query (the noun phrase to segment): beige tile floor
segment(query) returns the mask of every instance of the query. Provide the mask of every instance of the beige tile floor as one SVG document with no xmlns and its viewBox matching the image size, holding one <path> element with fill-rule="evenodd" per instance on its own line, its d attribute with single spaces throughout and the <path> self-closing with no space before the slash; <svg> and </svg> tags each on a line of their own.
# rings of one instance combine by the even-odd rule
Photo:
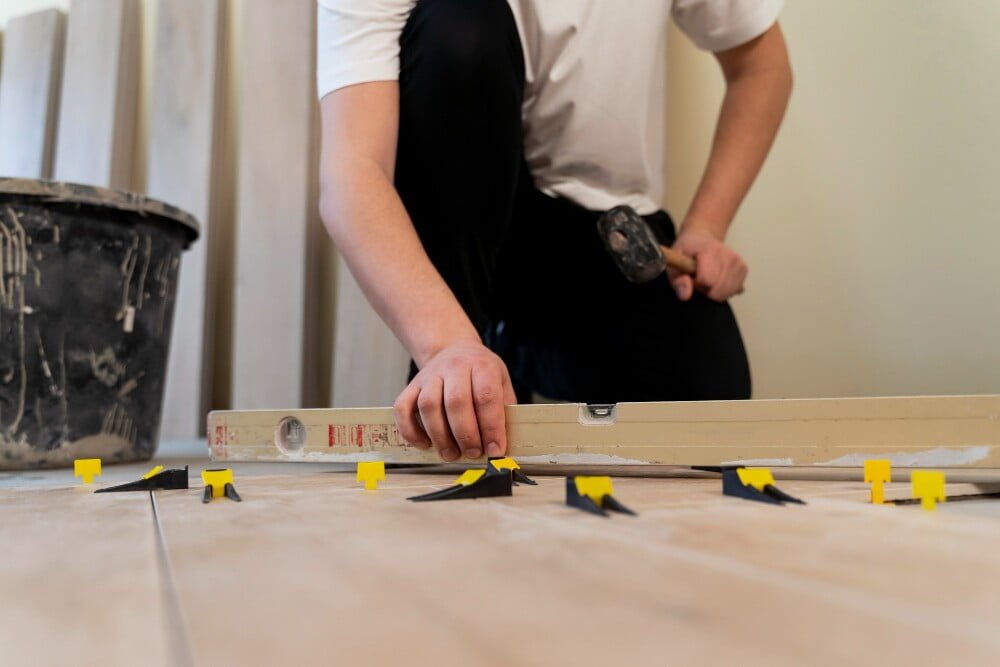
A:
<svg viewBox="0 0 1000 667">
<path fill-rule="evenodd" d="M 516 487 L 514 497 L 416 504 L 405 499 L 451 482 L 438 475 L 391 473 L 378 491 L 364 492 L 342 465 L 234 464 L 242 504 L 220 499 L 203 506 L 198 471 L 212 465 L 199 442 L 165 443 L 155 462 L 169 467 L 190 464 L 192 489 L 149 493 L 94 494 L 64 470 L 0 474 L 0 664 L 157 664 L 255 665 L 286 664 L 526 665 L 691 664 L 995 663 L 1000 651 L 1000 562 L 995 558 L 1000 500 L 950 502 L 931 514 L 914 507 L 875 507 L 866 503 L 866 486 L 856 482 L 781 481 L 782 488 L 808 501 L 809 505 L 777 507 L 723 497 L 715 479 L 615 479 L 616 495 L 640 516 L 594 517 L 564 505 L 564 479 L 545 476 L 537 487 Z M 109 466 L 94 487 L 134 480 L 152 464 Z"/>
</svg>

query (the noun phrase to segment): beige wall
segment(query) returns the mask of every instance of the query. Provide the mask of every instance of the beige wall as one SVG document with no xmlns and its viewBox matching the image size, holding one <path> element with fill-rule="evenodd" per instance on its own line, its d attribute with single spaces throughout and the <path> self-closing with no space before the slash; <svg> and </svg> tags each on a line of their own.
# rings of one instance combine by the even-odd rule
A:
<svg viewBox="0 0 1000 667">
<path fill-rule="evenodd" d="M 980 0 L 946 3 L 928 0 L 837 1 L 799 0 L 787 4 L 782 20 L 796 72 L 796 89 L 785 127 L 765 170 L 736 222 L 730 241 L 751 263 L 748 291 L 735 302 L 751 354 L 757 397 L 1000 392 L 1000 283 L 993 258 L 1000 244 L 1000 173 L 1000 43 L 993 34 L 1000 23 L 1000 1 Z M 673 30 L 669 53 L 668 204 L 675 217 L 681 218 L 703 165 L 722 88 L 715 63 Z M 150 46 L 156 2 L 144 1 L 144 81 L 137 152 L 144 156 Z M 68 7 L 70 0 L 6 0 L 0 4 L 0 30 L 10 16 L 51 6 Z M 227 378 L 226 327 L 219 326 L 219 375 Z M 231 287 L 223 270 L 220 302 L 224 312 Z M 228 386 L 218 385 L 215 405 L 227 404 Z M 228 13 L 231 32 L 239 3 Z M 145 171 L 139 168 L 135 184 L 141 188 Z"/>
<path fill-rule="evenodd" d="M 797 84 L 784 128 L 762 175 L 738 217 L 729 240 L 751 264 L 748 292 L 734 301 L 751 355 L 757 397 L 1000 392 L 1000 279 L 996 260 L 1000 242 L 1000 49 L 1000 2 L 985 0 L 942 3 L 932 0 L 802 0 L 787 3 L 781 21 L 793 60 Z M 690 199 L 705 158 L 722 87 L 713 58 L 697 52 L 674 30 L 670 47 L 670 118 L 668 124 L 668 206 L 680 218 Z"/>
</svg>

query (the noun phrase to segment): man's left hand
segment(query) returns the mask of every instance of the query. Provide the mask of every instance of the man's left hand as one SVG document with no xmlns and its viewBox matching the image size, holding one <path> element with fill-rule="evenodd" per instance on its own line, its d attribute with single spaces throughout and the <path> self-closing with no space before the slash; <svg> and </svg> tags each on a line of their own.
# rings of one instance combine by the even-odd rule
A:
<svg viewBox="0 0 1000 667">
<path fill-rule="evenodd" d="M 668 267 L 668 276 L 680 301 L 689 301 L 695 289 L 716 301 L 723 302 L 742 291 L 748 271 L 748 267 L 742 257 L 710 232 L 695 228 L 681 230 L 672 248 L 695 259 L 698 265 L 695 276 L 682 274 Z"/>
</svg>

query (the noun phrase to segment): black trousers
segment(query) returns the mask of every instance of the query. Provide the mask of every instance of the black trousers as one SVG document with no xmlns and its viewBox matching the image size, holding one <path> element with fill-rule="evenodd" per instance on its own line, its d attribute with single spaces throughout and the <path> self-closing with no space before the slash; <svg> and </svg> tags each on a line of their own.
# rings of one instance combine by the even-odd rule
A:
<svg viewBox="0 0 1000 667">
<path fill-rule="evenodd" d="M 505 359 L 522 401 L 533 391 L 548 398 L 593 403 L 628 401 L 735 399 L 750 398 L 750 375 L 744 346 L 731 307 L 697 294 L 686 304 L 677 299 L 665 275 L 643 285 L 629 284 L 603 248 L 595 227 L 600 214 L 536 189 L 523 156 L 521 108 L 525 83 L 525 68 L 518 32 L 506 0 L 419 0 L 401 35 L 400 116 L 396 185 L 428 255 L 490 347 Z M 672 243 L 676 233 L 670 217 L 662 211 L 646 217 L 664 243 Z"/>
</svg>

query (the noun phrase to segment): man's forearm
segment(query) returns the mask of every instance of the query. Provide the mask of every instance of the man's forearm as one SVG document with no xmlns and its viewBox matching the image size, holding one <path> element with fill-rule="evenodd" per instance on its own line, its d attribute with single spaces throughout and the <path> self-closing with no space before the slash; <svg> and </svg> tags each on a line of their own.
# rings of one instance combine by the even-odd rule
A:
<svg viewBox="0 0 1000 667">
<path fill-rule="evenodd" d="M 420 366 L 444 347 L 460 342 L 479 342 L 480 337 L 452 293 L 430 261 L 388 176 L 380 165 L 369 159 L 360 158 L 355 160 L 339 159 L 324 173 L 323 218 L 343 258 L 374 308 L 387 323 Z"/>
<path fill-rule="evenodd" d="M 724 239 L 732 219 L 758 173 L 773 142 L 786 109 L 792 86 L 792 75 L 780 30 L 776 24 L 766 33 L 748 44 L 717 55 L 727 81 L 726 92 L 720 112 L 710 156 L 702 179 L 682 227 L 702 229 L 720 240 Z"/>
<path fill-rule="evenodd" d="M 321 102 L 323 130 L 320 172 L 321 187 L 320 210 L 324 222 L 344 259 L 369 301 L 421 367 L 439 351 L 451 345 L 479 341 L 479 336 L 452 293 L 430 261 L 392 183 L 399 112 L 397 83 L 385 81 L 349 86 L 327 95 Z"/>
<path fill-rule="evenodd" d="M 396 81 L 373 81 L 333 90 L 321 100 L 323 131 L 320 172 L 322 218 L 341 253 L 371 304 L 409 351 L 421 369 L 396 398 L 393 406 L 396 425 L 404 440 L 418 447 L 435 447 L 444 461 L 454 461 L 463 455 L 470 459 L 503 455 L 507 446 L 504 405 L 516 403 L 512 380 L 502 359 L 483 345 L 480 336 L 428 256 L 393 184 L 399 124 L 399 89 Z"/>
</svg>

